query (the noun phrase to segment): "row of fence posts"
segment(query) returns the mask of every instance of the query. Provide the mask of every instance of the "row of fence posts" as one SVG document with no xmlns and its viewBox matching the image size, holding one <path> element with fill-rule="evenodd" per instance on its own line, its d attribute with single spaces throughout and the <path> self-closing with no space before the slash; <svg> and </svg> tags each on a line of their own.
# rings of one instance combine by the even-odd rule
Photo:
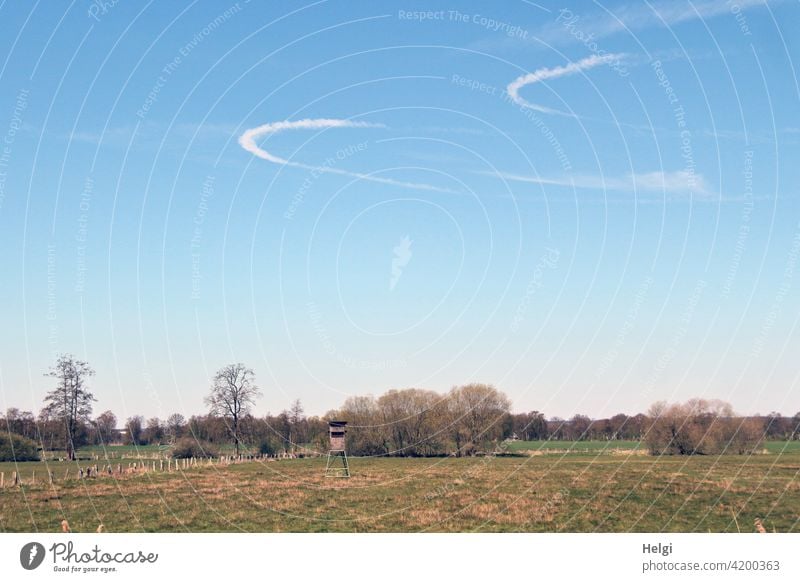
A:
<svg viewBox="0 0 800 582">
<path fill-rule="evenodd" d="M 280 453 L 276 455 L 224 455 L 214 459 L 210 458 L 200 459 L 194 457 L 181 459 L 161 458 L 150 461 L 139 460 L 116 464 L 116 471 L 112 463 L 78 468 L 73 474 L 79 479 L 94 478 L 105 476 L 148 473 L 184 471 L 196 467 L 220 465 L 229 465 L 247 462 L 266 461 L 274 461 L 282 459 L 297 458 L 297 455 L 286 453 Z M 18 472 L 14 471 L 11 475 L 9 486 L 19 486 L 23 482 Z M 54 471 L 47 471 L 47 482 L 52 485 L 55 481 Z M 5 473 L 0 471 L 0 489 L 5 488 Z M 66 468 L 64 475 L 64 482 L 71 477 L 71 468 Z M 31 476 L 30 485 L 36 485 L 36 471 L 34 470 Z"/>
<path fill-rule="evenodd" d="M 319 456 L 319 453 L 308 451 L 301 453 L 292 453 L 283 451 L 272 455 L 262 454 L 252 454 L 230 455 L 219 457 L 221 459 L 257 460 L 270 458 L 279 459 L 299 458 L 313 456 Z M 165 460 L 170 457 L 157 453 L 144 454 L 140 453 L 132 454 L 121 454 L 117 452 L 107 452 L 101 455 L 99 454 L 93 454 L 87 458 L 96 461 L 127 458 L 127 459 L 146 460 Z M 42 462 L 62 462 L 67 460 L 56 456 L 48 459 L 42 458 Z"/>
</svg>

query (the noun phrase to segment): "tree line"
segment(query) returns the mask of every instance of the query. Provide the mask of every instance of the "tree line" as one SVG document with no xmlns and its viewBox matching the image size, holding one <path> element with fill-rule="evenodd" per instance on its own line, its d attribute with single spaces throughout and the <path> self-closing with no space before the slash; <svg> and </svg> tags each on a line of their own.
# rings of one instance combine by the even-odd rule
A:
<svg viewBox="0 0 800 582">
<path fill-rule="evenodd" d="M 735 415 L 729 404 L 716 400 L 695 399 L 679 404 L 655 403 L 646 414 L 618 415 L 599 420 L 578 414 L 569 419 L 547 418 L 539 411 L 512 414 L 510 399 L 494 386 L 476 383 L 453 387 L 447 394 L 416 388 L 390 390 L 381 396 L 352 396 L 341 407 L 322 416 L 306 416 L 299 400 L 277 415 L 253 416 L 252 409 L 261 394 L 253 370 L 241 363 L 225 365 L 213 376 L 205 402 L 209 413 L 186 418 L 177 412 L 163 419 L 134 415 L 121 422 L 110 409 L 92 417 L 94 397 L 87 384 L 94 372 L 87 363 L 65 353 L 45 375 L 54 379 L 54 387 L 46 396 L 40 415 L 10 407 L 2 420 L 6 433 L 0 432 L 0 458 L 24 451 L 64 451 L 67 458 L 75 460 L 78 448 L 87 445 L 169 445 L 175 452 L 189 456 L 214 456 L 221 446 L 232 446 L 236 455 L 246 446 L 248 452 L 267 454 L 286 452 L 299 454 L 327 451 L 328 420 L 348 421 L 347 450 L 352 455 L 424 456 L 449 455 L 466 456 L 495 451 L 500 442 L 510 440 L 642 440 L 653 454 L 693 454 L 748 453 L 757 451 L 764 439 L 789 440 L 798 438 L 800 413 L 788 418 L 775 413 L 745 417 Z"/>
</svg>

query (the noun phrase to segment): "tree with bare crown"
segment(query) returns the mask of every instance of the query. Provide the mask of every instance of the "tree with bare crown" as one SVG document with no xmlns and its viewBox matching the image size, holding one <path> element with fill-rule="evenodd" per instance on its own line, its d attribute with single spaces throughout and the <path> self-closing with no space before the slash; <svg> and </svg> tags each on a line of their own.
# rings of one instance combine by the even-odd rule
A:
<svg viewBox="0 0 800 582">
<path fill-rule="evenodd" d="M 255 403 L 255 399 L 262 395 L 259 391 L 254 381 L 255 377 L 253 370 L 248 368 L 242 363 L 228 364 L 216 372 L 212 382 L 211 393 L 204 399 L 212 415 L 217 415 L 225 419 L 227 428 L 234 442 L 235 451 L 238 456 L 240 449 L 241 437 L 239 428 L 242 418 L 249 413 L 251 408 Z"/>
<path fill-rule="evenodd" d="M 86 384 L 88 378 L 94 375 L 94 371 L 87 362 L 79 360 L 70 354 L 63 354 L 58 357 L 55 365 L 45 375 L 56 379 L 56 387 L 46 395 L 44 412 L 51 418 L 57 419 L 63 423 L 65 449 L 70 460 L 74 460 L 76 456 L 75 438 L 79 427 L 82 422 L 88 422 L 92 411 L 92 403 L 96 400 Z"/>
</svg>

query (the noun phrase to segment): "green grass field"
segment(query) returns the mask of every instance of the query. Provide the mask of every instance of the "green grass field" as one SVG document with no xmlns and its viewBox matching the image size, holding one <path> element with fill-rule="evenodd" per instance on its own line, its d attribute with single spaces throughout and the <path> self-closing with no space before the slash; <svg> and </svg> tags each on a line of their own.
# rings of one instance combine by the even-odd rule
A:
<svg viewBox="0 0 800 582">
<path fill-rule="evenodd" d="M 102 455 L 106 452 L 121 454 L 127 456 L 135 455 L 136 453 L 149 454 L 162 452 L 168 449 L 168 446 L 148 445 L 110 445 L 102 446 L 99 445 L 95 446 L 89 446 L 79 449 L 79 454 L 95 454 Z"/>
<path fill-rule="evenodd" d="M 555 451 L 575 453 L 590 453 L 594 454 L 619 450 L 631 450 L 646 449 L 646 445 L 638 441 L 617 440 L 613 441 L 514 441 L 506 443 L 510 452 L 525 451 Z"/>
<path fill-rule="evenodd" d="M 800 440 L 796 440 L 792 441 L 773 441 L 764 443 L 764 448 L 769 452 L 775 454 L 800 453 Z"/>
<path fill-rule="evenodd" d="M 160 454 L 166 458 L 170 449 L 170 445 L 164 444 L 162 445 L 125 445 L 87 446 L 79 449 L 79 455 L 96 454 L 102 456 L 105 454 L 113 455 L 114 458 L 121 456 L 128 458 L 135 458 L 137 454 L 146 455 Z M 234 450 L 233 445 L 224 444 L 215 447 L 222 454 L 233 454 Z M 240 452 L 244 454 L 248 451 L 247 447 L 241 447 Z M 249 452 L 256 452 L 252 450 Z"/>
<path fill-rule="evenodd" d="M 639 441 L 625 440 L 603 441 L 515 441 L 507 443 L 507 451 L 512 452 L 535 451 L 577 454 L 591 453 L 596 454 L 607 452 L 647 450 L 646 444 Z M 766 441 L 763 445 L 764 449 L 771 454 L 792 453 L 800 453 L 800 440 L 793 441 Z"/>
<path fill-rule="evenodd" d="M 482 531 L 493 532 L 590 532 L 597 531 L 752 532 L 755 517 L 761 518 L 769 531 L 800 531 L 800 452 L 793 442 L 790 453 L 744 456 L 656 458 L 634 454 L 580 453 L 498 457 L 418 459 L 351 458 L 352 479 L 324 478 L 324 459 L 301 459 L 194 468 L 183 472 L 138 474 L 61 482 L 57 473 L 68 463 L 49 463 L 57 468 L 54 487 L 42 481 L 0 491 L 0 531 L 58 531 L 61 519 L 68 519 L 74 531 L 94 532 L 100 522 L 110 531 L 191 532 L 227 531 L 296 532 L 334 531 L 351 532 Z M 18 465 L 24 476 L 34 469 L 44 474 L 45 462 Z M 3 462 L 0 466 L 8 478 L 15 465 Z"/>
</svg>

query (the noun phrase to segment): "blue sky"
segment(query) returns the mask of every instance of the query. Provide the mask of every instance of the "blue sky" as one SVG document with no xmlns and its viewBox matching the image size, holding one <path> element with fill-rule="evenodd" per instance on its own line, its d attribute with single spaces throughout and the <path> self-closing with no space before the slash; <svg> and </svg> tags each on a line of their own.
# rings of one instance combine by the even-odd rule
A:
<svg viewBox="0 0 800 582">
<path fill-rule="evenodd" d="M 743 413 L 800 410 L 797 367 L 800 222 L 797 187 L 800 132 L 796 3 L 733 2 L 568 4 L 444 2 L 186 3 L 3 3 L 0 107 L 0 315 L 0 405 L 38 410 L 49 381 L 43 374 L 58 352 L 72 352 L 93 364 L 97 412 L 111 408 L 119 417 L 201 413 L 212 372 L 230 361 L 251 365 L 264 394 L 255 412 L 278 412 L 300 397 L 310 413 L 322 414 L 349 396 L 414 386 L 444 391 L 454 384 L 489 381 L 509 394 L 516 410 L 540 409 L 551 415 L 635 413 L 662 399 L 723 398 Z"/>
</svg>

